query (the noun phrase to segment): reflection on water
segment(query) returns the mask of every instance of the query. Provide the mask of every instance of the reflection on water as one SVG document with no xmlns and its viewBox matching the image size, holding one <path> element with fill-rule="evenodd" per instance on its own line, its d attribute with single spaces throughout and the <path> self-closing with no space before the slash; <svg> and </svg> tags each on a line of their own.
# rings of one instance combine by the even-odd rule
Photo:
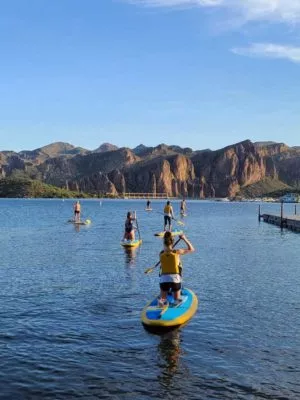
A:
<svg viewBox="0 0 300 400">
<path fill-rule="evenodd" d="M 77 224 L 74 224 L 74 227 L 76 232 L 80 232 L 81 225 Z"/>
<path fill-rule="evenodd" d="M 125 258 L 125 265 L 130 266 L 135 266 L 136 264 L 136 258 L 139 251 L 139 249 L 135 248 L 124 248 Z"/>
<path fill-rule="evenodd" d="M 161 336 L 160 341 L 158 345 L 158 349 L 160 357 L 160 365 L 163 370 L 163 379 L 167 378 L 171 379 L 178 369 L 180 356 L 182 353 L 180 346 L 181 342 L 181 333 L 179 329 L 176 329 L 165 334 Z"/>
</svg>

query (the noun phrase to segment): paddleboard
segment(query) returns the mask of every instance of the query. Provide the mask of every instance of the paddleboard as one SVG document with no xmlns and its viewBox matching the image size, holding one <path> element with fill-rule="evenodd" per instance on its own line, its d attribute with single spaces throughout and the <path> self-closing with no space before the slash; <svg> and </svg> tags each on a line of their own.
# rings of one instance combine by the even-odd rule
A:
<svg viewBox="0 0 300 400">
<path fill-rule="evenodd" d="M 128 240 L 121 241 L 121 245 L 124 247 L 129 248 L 134 248 L 139 246 L 142 242 L 142 240 L 137 239 L 133 241 L 126 241 Z"/>
<path fill-rule="evenodd" d="M 150 208 L 145 208 L 145 211 L 152 211 L 154 209 Z"/>
<path fill-rule="evenodd" d="M 188 215 L 185 213 L 181 213 L 179 214 L 183 217 L 186 217 Z"/>
<path fill-rule="evenodd" d="M 91 221 L 90 219 L 86 219 L 88 220 L 78 222 L 74 220 L 70 220 L 67 222 L 73 223 L 75 225 L 88 225 L 92 222 Z"/>
<path fill-rule="evenodd" d="M 174 236 L 175 236 L 183 234 L 183 231 L 173 231 L 171 232 L 173 237 Z M 153 236 L 163 237 L 165 233 L 165 231 L 162 232 L 153 234 L 155 235 Z"/>
<path fill-rule="evenodd" d="M 168 330 L 176 328 L 184 324 L 192 318 L 198 307 L 198 301 L 197 297 L 193 291 L 184 287 L 181 292 L 181 297 L 182 301 L 178 304 L 174 301 L 172 294 L 167 296 L 167 305 L 159 308 L 158 297 L 146 305 L 141 314 L 141 321 L 145 328 L 156 331 L 163 330 Z"/>
</svg>

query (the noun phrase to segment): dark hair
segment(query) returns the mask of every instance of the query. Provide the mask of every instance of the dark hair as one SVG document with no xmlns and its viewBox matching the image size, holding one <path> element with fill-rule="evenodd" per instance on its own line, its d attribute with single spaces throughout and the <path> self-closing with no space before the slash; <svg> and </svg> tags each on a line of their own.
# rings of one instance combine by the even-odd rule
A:
<svg viewBox="0 0 300 400">
<path fill-rule="evenodd" d="M 170 201 L 167 201 L 167 205 L 171 204 L 170 203 Z"/>
<path fill-rule="evenodd" d="M 165 231 L 164 238 L 164 244 L 165 246 L 169 246 L 173 245 L 174 239 L 173 241 L 172 233 L 168 231 L 166 233 Z"/>
<path fill-rule="evenodd" d="M 128 212 L 127 214 L 127 218 L 130 218 L 131 216 L 131 212 Z"/>
</svg>

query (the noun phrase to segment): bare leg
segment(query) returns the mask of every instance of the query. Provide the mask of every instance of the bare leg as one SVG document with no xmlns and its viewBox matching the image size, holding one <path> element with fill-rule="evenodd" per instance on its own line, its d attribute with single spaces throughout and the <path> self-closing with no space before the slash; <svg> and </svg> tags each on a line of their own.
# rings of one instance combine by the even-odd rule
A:
<svg viewBox="0 0 300 400">
<path fill-rule="evenodd" d="M 158 300 L 158 306 L 165 306 L 163 305 L 167 304 L 167 300 L 168 292 L 166 292 L 160 289 L 160 298 Z"/>
</svg>

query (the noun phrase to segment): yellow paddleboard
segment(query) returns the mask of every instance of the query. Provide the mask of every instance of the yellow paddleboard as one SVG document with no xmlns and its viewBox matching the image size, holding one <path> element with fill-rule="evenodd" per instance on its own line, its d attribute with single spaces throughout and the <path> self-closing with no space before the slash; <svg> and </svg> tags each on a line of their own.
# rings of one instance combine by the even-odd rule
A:
<svg viewBox="0 0 300 400">
<path fill-rule="evenodd" d="M 139 239 L 132 241 L 126 241 L 128 240 L 122 241 L 121 240 L 121 245 L 126 248 L 134 248 L 139 247 L 142 242 L 142 240 L 137 240 Z"/>
<path fill-rule="evenodd" d="M 173 231 L 171 232 L 172 236 L 175 236 L 183 234 L 183 231 Z M 163 237 L 165 233 L 165 231 L 162 232 L 153 234 L 155 235 L 153 236 L 162 237 Z"/>
</svg>

